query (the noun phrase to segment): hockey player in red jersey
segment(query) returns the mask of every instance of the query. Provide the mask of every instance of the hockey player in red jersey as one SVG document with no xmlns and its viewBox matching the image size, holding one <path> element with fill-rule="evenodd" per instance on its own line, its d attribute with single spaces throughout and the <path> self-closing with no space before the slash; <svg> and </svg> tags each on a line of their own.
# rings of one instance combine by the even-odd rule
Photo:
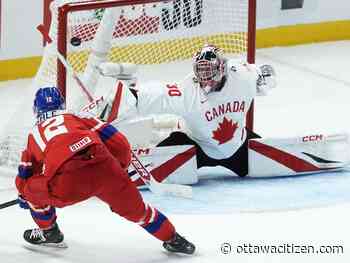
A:
<svg viewBox="0 0 350 263">
<path fill-rule="evenodd" d="M 27 147 L 23 152 L 16 182 L 21 207 L 30 209 L 31 215 L 39 228 L 26 230 L 23 238 L 28 242 L 35 245 L 45 245 L 64 246 L 63 241 L 64 237 L 57 224 L 55 206 L 60 208 L 80 202 L 94 196 L 108 204 L 112 211 L 129 220 L 138 224 L 155 237 L 162 241 L 165 249 L 171 252 L 178 252 L 188 254 L 194 253 L 195 246 L 179 235 L 170 221 L 158 210 L 143 202 L 142 197 L 126 173 L 131 157 L 129 144 L 125 136 L 112 126 L 87 114 L 79 116 L 66 112 L 64 100 L 57 88 L 53 87 L 47 87 L 38 90 L 35 96 L 34 105 L 34 112 L 38 120 L 28 137 Z"/>
</svg>

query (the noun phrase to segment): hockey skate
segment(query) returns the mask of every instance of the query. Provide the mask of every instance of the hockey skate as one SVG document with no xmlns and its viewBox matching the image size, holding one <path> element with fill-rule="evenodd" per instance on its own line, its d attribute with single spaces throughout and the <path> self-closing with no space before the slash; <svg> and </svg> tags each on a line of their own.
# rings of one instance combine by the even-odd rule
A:
<svg viewBox="0 0 350 263">
<path fill-rule="evenodd" d="M 66 248 L 68 247 L 64 241 L 63 243 L 64 237 L 63 233 L 60 230 L 56 222 L 50 229 L 44 230 L 43 230 L 39 228 L 26 230 L 23 235 L 24 239 L 29 243 L 33 245 L 39 245 L 51 247 Z"/>
<path fill-rule="evenodd" d="M 171 252 L 176 253 L 193 254 L 195 250 L 195 246 L 177 233 L 175 233 L 175 236 L 170 241 L 166 241 L 163 243 L 163 247 L 168 251 Z"/>
</svg>

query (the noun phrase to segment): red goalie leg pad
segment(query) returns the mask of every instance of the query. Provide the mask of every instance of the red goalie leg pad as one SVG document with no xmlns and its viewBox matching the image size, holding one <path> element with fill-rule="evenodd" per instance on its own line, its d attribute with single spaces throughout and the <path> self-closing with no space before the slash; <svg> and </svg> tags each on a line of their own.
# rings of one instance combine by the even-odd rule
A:
<svg viewBox="0 0 350 263">
<path fill-rule="evenodd" d="M 150 206 L 151 205 L 146 205 L 146 214 L 145 218 L 141 221 L 139 223 L 145 230 L 157 238 L 163 241 L 166 241 L 171 240 L 175 233 L 175 229 L 171 222 L 169 221 L 167 217 L 156 209 Z"/>
<path fill-rule="evenodd" d="M 39 228 L 44 229 L 50 228 L 56 221 L 57 216 L 56 215 L 56 211 L 54 207 L 49 206 L 41 208 L 37 207 L 32 207 L 31 205 L 30 211 L 33 219 L 38 226 Z"/>
</svg>

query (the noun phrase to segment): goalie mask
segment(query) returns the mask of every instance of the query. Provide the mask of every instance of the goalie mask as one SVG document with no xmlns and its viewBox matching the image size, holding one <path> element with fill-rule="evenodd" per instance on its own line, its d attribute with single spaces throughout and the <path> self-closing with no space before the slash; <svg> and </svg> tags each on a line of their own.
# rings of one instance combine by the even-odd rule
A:
<svg viewBox="0 0 350 263">
<path fill-rule="evenodd" d="M 226 60 L 221 56 L 220 51 L 217 47 L 210 45 L 205 45 L 200 52 L 196 53 L 194 57 L 193 68 L 195 76 L 199 83 L 201 88 L 208 94 L 216 89 L 220 84 L 224 77 L 226 73 Z"/>
<path fill-rule="evenodd" d="M 47 118 L 54 116 L 56 111 L 65 109 L 65 103 L 64 99 L 59 90 L 55 87 L 43 87 L 45 88 L 41 88 L 36 92 L 34 101 L 33 110 L 34 113 L 39 123 Z"/>
</svg>

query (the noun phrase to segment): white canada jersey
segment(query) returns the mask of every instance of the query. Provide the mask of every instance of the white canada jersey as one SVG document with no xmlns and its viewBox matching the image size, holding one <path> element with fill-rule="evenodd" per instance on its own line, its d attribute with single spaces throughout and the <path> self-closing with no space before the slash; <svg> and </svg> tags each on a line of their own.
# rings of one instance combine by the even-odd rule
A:
<svg viewBox="0 0 350 263">
<path fill-rule="evenodd" d="M 139 114 L 145 115 L 150 114 L 161 114 L 165 113 L 176 114 L 180 116 L 185 120 L 187 128 L 191 132 L 187 135 L 198 143 L 198 144 L 207 155 L 216 159 L 223 159 L 232 156 L 245 141 L 247 134 L 245 127 L 246 123 L 246 116 L 253 99 L 256 95 L 257 91 L 257 80 L 259 72 L 255 65 L 247 64 L 239 64 L 232 60 L 227 61 L 227 72 L 226 81 L 222 89 L 218 91 L 205 94 L 191 75 L 181 83 L 172 85 L 156 82 L 141 84 L 138 90 L 138 99 L 137 106 Z"/>
</svg>

